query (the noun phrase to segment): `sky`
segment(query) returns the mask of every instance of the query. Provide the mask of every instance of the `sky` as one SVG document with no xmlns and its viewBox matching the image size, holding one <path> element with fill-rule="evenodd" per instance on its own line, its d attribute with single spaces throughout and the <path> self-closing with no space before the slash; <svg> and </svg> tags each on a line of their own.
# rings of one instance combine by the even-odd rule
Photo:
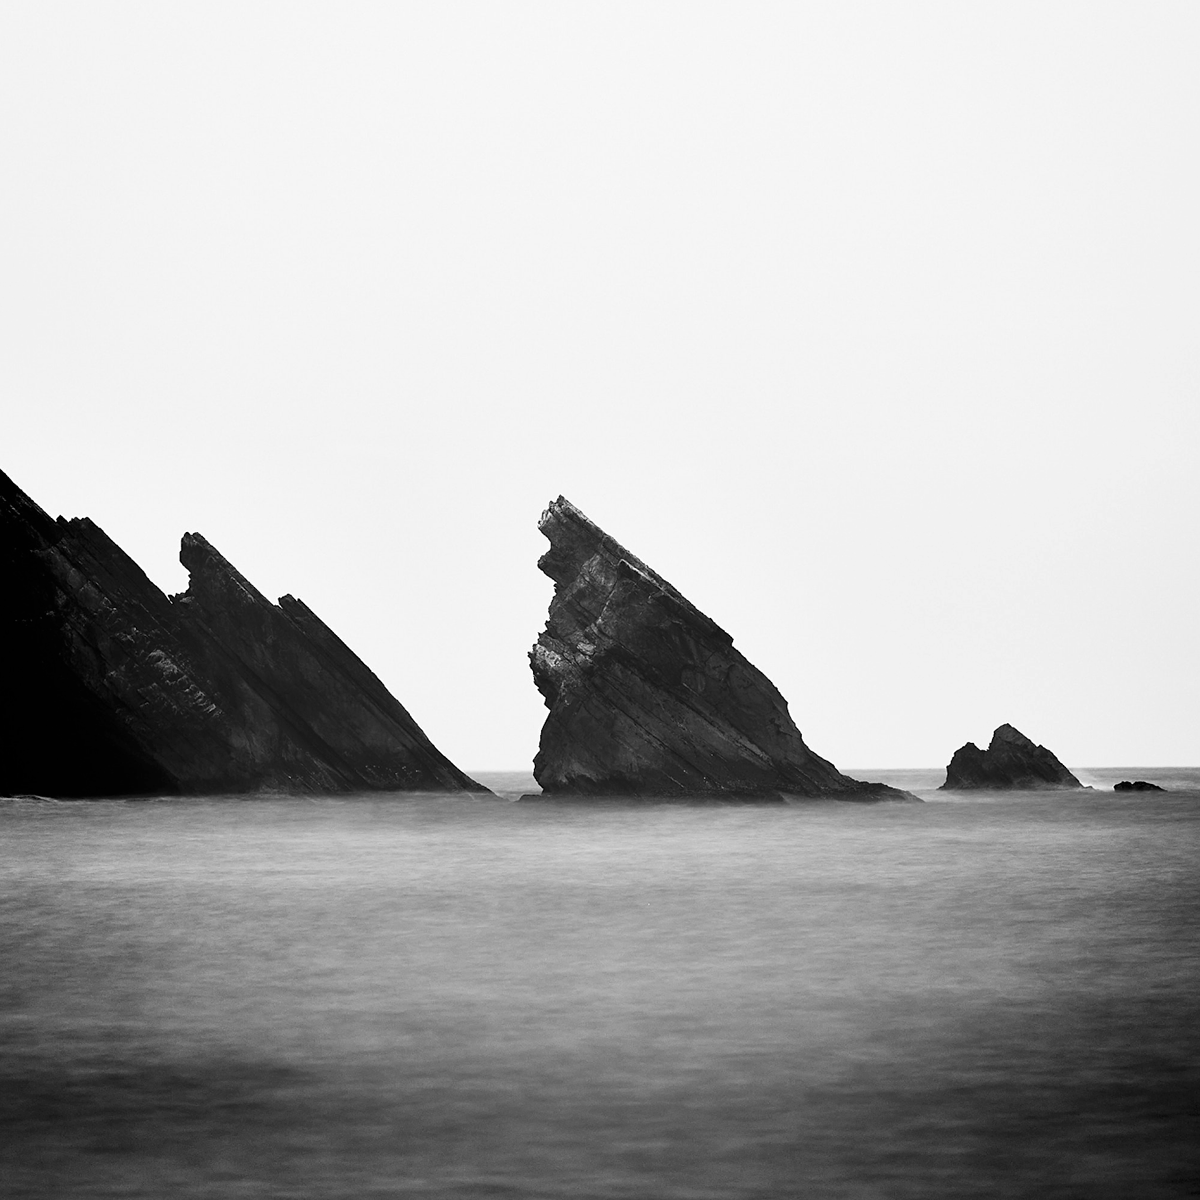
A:
<svg viewBox="0 0 1200 1200">
<path fill-rule="evenodd" d="M 1008 721 L 1073 765 L 1200 765 L 1200 70 L 1200 6 L 1190 2 L 576 3 L 62 3 L 40 0 L 0 7 L 0 466 L 52 514 L 91 516 L 170 593 L 187 586 L 177 555 L 181 533 L 199 530 L 266 594 L 301 596 L 376 671 L 443 751 L 466 770 L 528 768 L 545 714 L 525 657 L 543 624 L 553 586 L 537 570 L 539 512 L 561 492 L 712 616 L 781 690 L 809 746 L 841 766 L 932 766 Z"/>
</svg>

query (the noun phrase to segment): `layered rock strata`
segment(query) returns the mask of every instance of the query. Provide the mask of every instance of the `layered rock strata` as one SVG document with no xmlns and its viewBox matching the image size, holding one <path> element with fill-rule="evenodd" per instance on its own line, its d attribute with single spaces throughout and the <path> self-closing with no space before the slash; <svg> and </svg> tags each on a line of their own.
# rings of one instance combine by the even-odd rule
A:
<svg viewBox="0 0 1200 1200">
<path fill-rule="evenodd" d="M 1009 724 L 1004 724 L 996 729 L 986 752 L 970 741 L 955 752 L 947 768 L 947 777 L 942 790 L 1022 790 L 1080 788 L 1084 786 L 1047 748 L 1036 744 Z"/>
<path fill-rule="evenodd" d="M 485 790 L 447 760 L 365 664 L 303 603 L 287 595 L 273 605 L 198 534 L 184 535 L 180 557 L 191 578 L 186 593 L 168 598 L 93 521 L 53 519 L 0 472 L 0 626 L 6 670 L 0 706 L 0 793 L 82 796 L 260 791 Z"/>
<path fill-rule="evenodd" d="M 917 799 L 894 788 L 852 780 L 807 748 L 777 688 L 734 647 L 731 636 L 689 602 L 682 594 L 560 496 L 542 515 L 539 526 L 551 546 L 538 565 L 556 584 L 548 621 L 529 657 L 535 680 L 548 709 L 533 772 L 544 794 L 557 796 L 708 797 L 746 798 L 821 797 L 845 800 Z"/>
</svg>

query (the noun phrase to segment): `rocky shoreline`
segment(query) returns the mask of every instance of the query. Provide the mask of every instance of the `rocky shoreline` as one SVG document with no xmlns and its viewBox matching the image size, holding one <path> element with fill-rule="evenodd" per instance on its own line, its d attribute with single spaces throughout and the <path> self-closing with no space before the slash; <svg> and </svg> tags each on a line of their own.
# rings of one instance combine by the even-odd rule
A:
<svg viewBox="0 0 1200 1200">
<path fill-rule="evenodd" d="M 185 592 L 168 597 L 94 521 L 51 517 L 0 471 L 0 629 L 7 670 L 0 720 L 7 742 L 0 760 L 0 795 L 59 797 L 276 793 L 419 792 L 488 793 L 440 752 L 366 664 L 303 602 L 287 594 L 273 604 L 199 533 L 184 533 L 179 556 L 190 578 Z M 532 769 L 541 793 L 523 793 L 522 801 L 763 804 L 809 800 L 921 802 L 903 788 L 850 778 L 807 746 L 776 686 L 735 648 L 732 636 L 561 495 L 544 510 L 538 526 L 550 544 L 537 565 L 555 583 L 548 618 L 528 658 L 547 711 Z M 941 791 L 1090 790 L 1051 752 L 1006 723 L 996 729 L 986 751 L 969 741 L 953 753 Z M 1122 780 L 1115 792 L 1164 791 L 1145 780 Z"/>
<path fill-rule="evenodd" d="M 547 624 L 530 653 L 531 669 L 548 710 L 533 771 L 545 795 L 561 796 L 816 798 L 859 801 L 918 800 L 897 788 L 850 779 L 807 747 L 776 687 L 734 647 L 732 637 L 665 580 L 561 496 L 544 511 L 538 526 L 551 545 L 537 565 L 556 584 Z"/>
<path fill-rule="evenodd" d="M 1037 744 L 1009 724 L 1003 724 L 996 729 L 987 750 L 982 750 L 972 742 L 967 743 L 955 752 L 948 766 L 943 790 L 954 791 L 977 790 L 1025 790 L 1074 788 L 1079 789 L 1085 786 L 1045 747 Z"/>
<path fill-rule="evenodd" d="M 404 708 L 360 659 L 302 602 L 288 595 L 274 605 L 198 533 L 184 534 L 179 557 L 191 577 L 185 593 L 167 597 L 104 531 L 88 519 L 53 520 L 6 476 L 0 472 L 0 557 L 5 565 L 0 610 L 7 669 L 1 720 L 10 746 L 0 761 L 0 792 L 68 796 L 179 794 L 268 791 L 337 792 L 364 790 L 486 791 L 437 750 Z"/>
</svg>

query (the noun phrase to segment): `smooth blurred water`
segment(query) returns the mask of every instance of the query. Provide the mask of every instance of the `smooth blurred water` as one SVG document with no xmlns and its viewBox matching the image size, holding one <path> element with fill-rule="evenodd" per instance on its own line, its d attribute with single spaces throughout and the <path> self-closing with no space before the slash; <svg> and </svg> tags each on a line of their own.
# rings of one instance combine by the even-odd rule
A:
<svg viewBox="0 0 1200 1200">
<path fill-rule="evenodd" d="M 1079 773 L 1106 788 L 1118 778 L 1170 779 L 1168 795 L 1091 793 L 929 798 L 927 805 L 598 806 L 416 797 L 0 803 L 0 1193 L 13 1197 L 699 1197 L 1167 1197 L 1200 1195 L 1199 771 L 1124 770 Z M 942 781 L 937 771 L 862 774 L 920 790 Z M 486 776 L 510 797 L 531 787 L 523 776 Z"/>
</svg>

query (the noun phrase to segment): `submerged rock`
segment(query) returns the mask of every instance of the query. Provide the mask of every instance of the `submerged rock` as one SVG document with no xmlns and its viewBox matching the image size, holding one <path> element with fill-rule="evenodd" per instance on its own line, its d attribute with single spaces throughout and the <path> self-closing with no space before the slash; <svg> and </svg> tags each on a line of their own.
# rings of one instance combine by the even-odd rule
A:
<svg viewBox="0 0 1200 1200">
<path fill-rule="evenodd" d="M 1053 788 L 1080 788 L 1084 786 L 1047 748 L 1036 744 L 1009 724 L 1004 724 L 996 729 L 986 752 L 969 742 L 955 752 L 947 769 L 947 777 L 942 790 L 973 790 L 1002 789 L 1023 790 Z"/>
<path fill-rule="evenodd" d="M 1115 783 L 1113 790 L 1119 792 L 1165 792 L 1167 789 L 1146 781 L 1126 781 Z"/>
<path fill-rule="evenodd" d="M 551 544 L 538 567 L 556 583 L 547 624 L 530 654 L 533 675 L 548 709 L 533 772 L 545 795 L 739 798 L 765 800 L 794 796 L 852 800 L 917 799 L 887 785 L 853 781 L 808 748 L 788 713 L 786 702 L 770 681 L 734 648 L 731 637 L 666 581 L 599 528 L 561 496 L 542 515 L 538 526 Z"/>
<path fill-rule="evenodd" d="M 0 763 L 0 792 L 74 796 L 258 791 L 485 790 L 447 761 L 366 665 L 302 603 L 287 595 L 273 605 L 198 534 L 184 535 L 180 557 L 191 577 L 187 592 L 168 598 L 93 521 L 52 519 L 0 471 L 0 626 L 6 670 L 0 713 L 6 744 Z"/>
</svg>

